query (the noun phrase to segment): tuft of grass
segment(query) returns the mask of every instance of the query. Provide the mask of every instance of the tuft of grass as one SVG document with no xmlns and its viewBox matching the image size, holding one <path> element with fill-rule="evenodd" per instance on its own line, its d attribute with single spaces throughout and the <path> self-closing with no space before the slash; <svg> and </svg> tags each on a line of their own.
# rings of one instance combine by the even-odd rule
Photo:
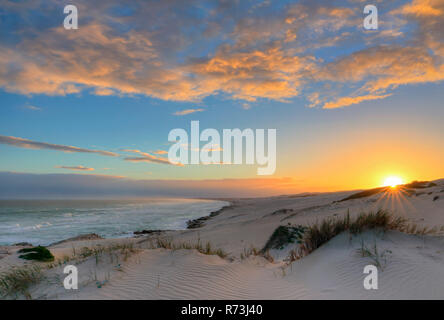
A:
<svg viewBox="0 0 444 320">
<path fill-rule="evenodd" d="M 302 245 L 307 254 L 312 252 L 331 239 L 344 231 L 348 231 L 352 234 L 357 234 L 369 229 L 381 228 L 384 230 L 404 230 L 407 226 L 407 220 L 400 217 L 395 217 L 386 211 L 381 209 L 375 212 L 362 213 L 354 219 L 350 219 L 350 214 L 348 213 L 343 217 L 326 218 L 320 222 L 310 225 L 307 229 L 304 235 L 304 240 Z"/>
<path fill-rule="evenodd" d="M 318 223 L 308 226 L 304 236 L 303 246 L 307 254 L 310 253 L 337 235 L 345 231 L 348 231 L 352 234 L 358 234 L 369 229 L 381 228 L 384 230 L 397 230 L 402 231 L 407 230 L 408 227 L 407 220 L 401 217 L 395 217 L 386 211 L 381 209 L 375 212 L 362 213 L 354 219 L 352 220 L 349 213 L 342 217 L 327 218 Z"/>
<path fill-rule="evenodd" d="M 250 257 L 251 256 L 260 256 L 262 251 L 252 246 L 249 248 L 244 248 L 242 253 L 240 255 L 240 259 L 243 260 Z"/>
<path fill-rule="evenodd" d="M 384 231 L 391 230 L 395 230 L 409 234 L 419 235 L 434 234 L 444 231 L 444 226 L 440 228 L 436 227 L 431 228 L 421 227 L 415 224 L 409 224 L 405 218 L 395 216 L 384 210 L 380 209 L 376 212 L 362 213 L 352 220 L 349 213 L 342 217 L 329 217 L 306 227 L 302 239 L 301 243 L 297 248 L 292 250 L 286 260 L 290 263 L 303 257 L 309 254 L 321 246 L 340 233 L 347 231 L 353 235 L 358 234 L 366 230 L 371 229 L 379 228 Z"/>
<path fill-rule="evenodd" d="M 24 248 L 18 251 L 18 253 L 25 253 L 21 255 L 18 257 L 27 260 L 33 260 L 45 262 L 49 262 L 54 261 L 54 257 L 50 251 L 45 247 L 41 246 L 36 246 L 38 247 L 28 248 Z"/>
<path fill-rule="evenodd" d="M 181 243 L 174 242 L 170 239 L 164 238 L 156 238 L 154 245 L 155 248 L 162 248 L 172 250 L 178 250 L 183 249 L 190 250 L 194 249 L 203 254 L 208 255 L 216 255 L 224 259 L 229 255 L 222 249 L 218 248 L 214 248 L 210 242 L 207 242 L 203 245 L 199 238 L 196 243 L 186 242 L 179 242 Z"/>
<path fill-rule="evenodd" d="M 240 255 L 240 259 L 243 260 L 248 258 L 251 256 L 260 256 L 264 258 L 270 262 L 274 262 L 274 258 L 270 255 L 269 250 L 263 251 L 252 246 L 249 248 L 244 248 L 243 252 Z"/>
<path fill-rule="evenodd" d="M 387 261 L 388 257 L 392 254 L 392 250 L 385 250 L 381 252 L 378 250 L 376 242 L 375 242 L 373 246 L 369 248 L 365 244 L 363 240 L 361 242 L 361 247 L 356 251 L 363 257 L 369 257 L 373 262 L 375 266 L 380 268 L 382 272 L 387 264 Z"/>
<path fill-rule="evenodd" d="M 99 245 L 91 247 L 84 247 L 77 251 L 73 246 L 73 252 L 72 256 L 65 256 L 61 259 L 47 265 L 49 269 L 62 266 L 68 263 L 68 262 L 81 263 L 91 257 L 94 257 L 97 266 L 103 258 L 107 256 L 111 263 L 118 262 L 120 257 L 123 257 L 123 261 L 127 261 L 130 256 L 138 251 L 138 249 L 134 247 L 134 243 L 124 243 L 122 244 L 112 244 L 108 246 L 103 246 Z"/>
<path fill-rule="evenodd" d="M 28 289 L 31 285 L 36 284 L 44 278 L 43 273 L 41 267 L 34 265 L 29 266 L 19 267 L 14 267 L 5 272 L 0 274 L 0 297 L 5 298 L 9 296 L 13 296 L 17 297 L 19 294 L 23 294 L 26 297 L 30 298 L 28 291 Z"/>
</svg>

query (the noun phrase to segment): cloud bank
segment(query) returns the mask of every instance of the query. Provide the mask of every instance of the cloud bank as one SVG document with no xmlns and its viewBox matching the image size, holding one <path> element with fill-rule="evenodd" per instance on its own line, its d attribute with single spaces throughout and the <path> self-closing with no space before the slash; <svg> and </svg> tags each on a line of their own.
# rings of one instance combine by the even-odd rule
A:
<svg viewBox="0 0 444 320">
<path fill-rule="evenodd" d="M 0 135 L 0 144 L 4 144 L 22 148 L 31 149 L 43 149 L 61 151 L 69 153 L 75 152 L 76 153 L 92 153 L 107 156 L 117 157 L 120 156 L 116 153 L 101 150 L 97 150 L 81 148 L 73 146 L 61 145 L 35 141 L 17 137 Z"/>
<path fill-rule="evenodd" d="M 136 157 L 125 157 L 124 160 L 126 161 L 135 162 L 139 162 L 158 163 L 163 164 L 174 165 L 183 166 L 183 164 L 176 164 L 170 163 L 169 159 L 167 158 L 157 156 L 135 149 L 124 149 L 121 151 L 138 154 L 140 156 Z M 163 152 L 160 154 L 164 154 Z"/>
<path fill-rule="evenodd" d="M 159 196 L 166 197 L 233 197 L 266 196 L 288 193 L 301 192 L 300 188 L 291 178 L 241 179 L 201 180 L 133 180 L 119 177 L 89 174 L 39 174 L 0 172 L 0 198 L 6 199 L 23 198 L 41 198 L 45 199 L 56 198 L 62 199 L 73 198 L 99 198 L 103 197 L 122 198 L 149 197 Z"/>
<path fill-rule="evenodd" d="M 82 166 L 78 165 L 80 166 L 55 166 L 55 168 L 65 169 L 69 170 L 80 171 L 94 171 L 94 168 L 86 167 Z"/>
<path fill-rule="evenodd" d="M 297 97 L 305 98 L 310 107 L 336 108 L 387 97 L 400 86 L 444 81 L 444 0 L 425 0 L 378 2 L 380 30 L 368 32 L 362 28 L 363 4 L 359 1 L 337 1 L 334 6 L 328 1 L 300 1 L 296 3 L 224 0 L 216 1 L 179 0 L 163 1 L 126 1 L 124 6 L 115 0 L 97 3 L 85 0 L 76 1 L 81 17 L 80 29 L 68 31 L 61 27 L 62 4 L 55 0 L 21 1 L 1 0 L 3 13 L 12 19 L 0 19 L 0 29 L 10 31 L 0 46 L 0 86 L 7 91 L 28 94 L 64 95 L 88 91 L 97 95 L 140 94 L 164 100 L 185 101 L 199 101 L 211 95 L 221 95 L 230 99 L 253 101 L 260 99 L 287 101 Z M 330 48 L 340 48 L 340 50 L 324 52 Z"/>
</svg>

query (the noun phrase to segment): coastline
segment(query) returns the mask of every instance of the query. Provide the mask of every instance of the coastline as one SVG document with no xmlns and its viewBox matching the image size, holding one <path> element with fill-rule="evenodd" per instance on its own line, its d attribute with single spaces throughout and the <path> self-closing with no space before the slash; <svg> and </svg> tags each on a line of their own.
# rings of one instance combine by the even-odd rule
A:
<svg viewBox="0 0 444 320">
<path fill-rule="evenodd" d="M 45 263 L 26 262 L 18 258 L 19 246 L 0 247 L 0 274 L 14 267 L 22 267 L 36 264 L 42 266 L 46 279 L 28 289 L 33 299 L 333 299 L 412 299 L 419 298 L 444 299 L 444 229 L 440 232 L 438 227 L 444 226 L 444 180 L 437 180 L 435 186 L 406 193 L 404 202 L 384 202 L 384 196 L 378 193 L 345 201 L 337 201 L 357 193 L 352 191 L 321 193 L 303 196 L 288 195 L 273 197 L 229 199 L 230 205 L 200 218 L 198 227 L 182 230 L 157 230 L 131 238 L 83 239 L 58 243 L 48 247 L 55 257 L 55 261 L 49 269 Z M 279 249 L 270 249 L 267 256 L 260 253 L 278 227 L 288 227 L 309 226 L 327 219 L 342 218 L 348 213 L 353 220 L 363 212 L 374 212 L 382 206 L 397 217 L 402 217 L 419 228 L 438 228 L 435 234 L 411 234 L 394 230 L 382 232 L 377 229 L 365 231 L 357 235 L 341 233 L 303 258 L 289 263 L 287 259 L 296 242 L 289 242 Z M 364 265 L 375 263 L 371 258 L 357 254 L 363 244 L 369 248 L 378 247 L 379 253 L 388 253 L 384 258 L 377 256 L 383 266 L 380 270 L 380 289 L 371 293 L 362 287 Z M 61 284 L 53 279 L 63 275 L 63 266 L 74 263 L 79 269 L 80 289 L 74 293 L 65 290 Z"/>
<path fill-rule="evenodd" d="M 103 238 L 128 238 L 133 237 L 140 231 L 147 230 L 186 230 L 188 221 L 209 215 L 230 203 L 225 201 L 209 199 L 175 198 L 141 198 L 135 199 L 111 200 L 107 199 L 84 200 L 80 199 L 76 200 L 28 200 L 24 205 L 22 201 L 8 201 L 0 206 L 0 216 L 3 227 L 0 227 L 0 245 L 6 246 L 21 243 L 25 243 L 48 246 L 55 243 L 90 234 L 96 234 Z"/>
</svg>

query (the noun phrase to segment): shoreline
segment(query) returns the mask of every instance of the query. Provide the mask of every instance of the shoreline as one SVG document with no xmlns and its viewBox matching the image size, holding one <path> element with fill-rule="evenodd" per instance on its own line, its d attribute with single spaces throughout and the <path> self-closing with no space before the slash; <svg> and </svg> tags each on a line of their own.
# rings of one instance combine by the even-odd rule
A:
<svg viewBox="0 0 444 320">
<path fill-rule="evenodd" d="M 444 224 L 444 179 L 435 181 L 437 186 L 424 188 L 415 193 L 406 193 L 402 202 L 383 201 L 390 193 L 370 193 L 358 198 L 336 202 L 356 192 L 319 193 L 315 195 L 230 199 L 229 204 L 191 222 L 199 227 L 180 230 L 150 230 L 135 237 L 98 239 L 98 237 L 70 239 L 53 244 L 47 248 L 56 257 L 53 263 L 29 262 L 19 258 L 17 251 L 22 247 L 0 247 L 0 275 L 12 268 L 25 268 L 36 265 L 42 268 L 45 279 L 27 289 L 32 298 L 39 299 L 408 299 L 424 298 L 444 300 L 444 229 L 439 230 Z M 305 227 L 331 219 L 341 219 L 348 214 L 353 221 L 363 213 L 375 212 L 383 205 L 395 217 L 403 217 L 416 228 L 413 234 L 392 230 L 366 230 L 359 234 L 352 234 L 347 231 L 338 234 L 307 255 L 294 260 L 288 259 L 298 247 L 298 242 L 282 233 L 272 237 L 276 230 L 301 231 Z M 374 292 L 365 291 L 362 286 L 364 266 L 375 263 L 379 263 L 380 289 Z M 74 264 L 79 269 L 79 290 L 75 292 L 66 291 L 57 279 L 63 278 L 63 268 L 68 264 Z M 373 255 L 367 256 L 358 253 L 364 248 Z M 436 233 L 429 235 L 424 231 L 432 229 L 436 228 Z M 260 252 L 268 245 L 267 255 Z"/>
</svg>

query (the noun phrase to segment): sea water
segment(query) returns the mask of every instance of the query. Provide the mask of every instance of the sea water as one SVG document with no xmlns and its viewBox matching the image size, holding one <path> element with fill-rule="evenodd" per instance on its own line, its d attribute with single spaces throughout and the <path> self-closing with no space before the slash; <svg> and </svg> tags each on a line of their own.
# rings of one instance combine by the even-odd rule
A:
<svg viewBox="0 0 444 320">
<path fill-rule="evenodd" d="M 48 245 L 54 242 L 77 236 L 81 234 L 95 233 L 105 238 L 131 237 L 134 231 L 146 229 L 159 229 L 178 230 L 186 228 L 186 221 L 208 215 L 229 203 L 222 201 L 187 199 L 144 199 L 142 200 L 0 200 L 0 245 L 9 245 L 20 242 L 28 242 L 34 245 Z"/>
</svg>

